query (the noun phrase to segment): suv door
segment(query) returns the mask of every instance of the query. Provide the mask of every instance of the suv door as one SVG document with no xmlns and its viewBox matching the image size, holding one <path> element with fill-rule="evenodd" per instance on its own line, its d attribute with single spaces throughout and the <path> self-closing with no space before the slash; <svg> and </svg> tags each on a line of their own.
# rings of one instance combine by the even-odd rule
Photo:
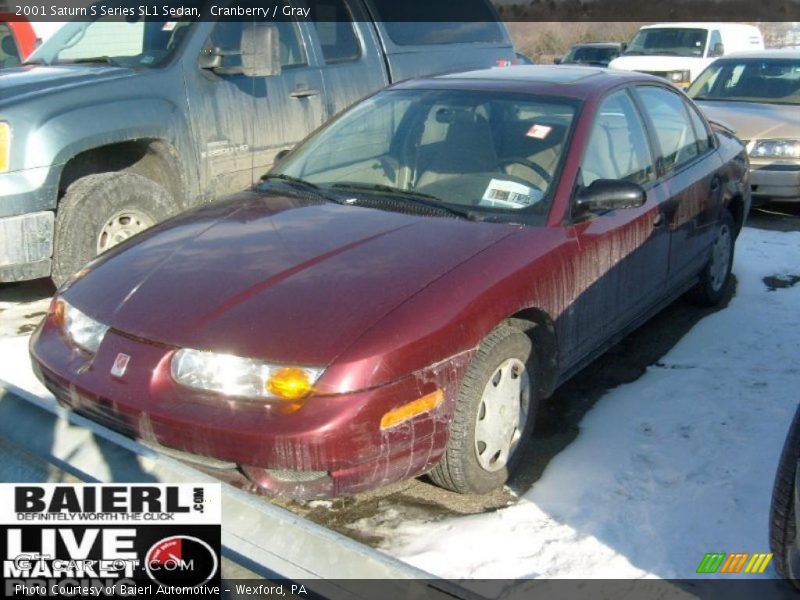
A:
<svg viewBox="0 0 800 600">
<path fill-rule="evenodd" d="M 307 0 L 307 4 L 317 18 L 311 27 L 313 44 L 321 62 L 328 114 L 334 115 L 356 102 L 389 84 L 385 61 L 376 32 L 361 3 L 350 0 Z"/>
<path fill-rule="evenodd" d="M 714 139 L 705 121 L 690 102 L 678 92 L 660 86 L 640 85 L 636 90 L 656 143 L 658 169 L 668 186 L 669 199 L 665 207 L 666 222 L 670 234 L 669 281 L 671 285 L 680 286 L 694 278 L 707 262 L 709 249 L 714 239 L 715 227 L 722 204 L 722 161 L 714 149 Z"/>
<path fill-rule="evenodd" d="M 191 122 L 201 161 L 203 173 L 200 178 L 206 184 L 202 186 L 204 200 L 212 200 L 250 187 L 252 182 L 252 157 L 250 149 L 253 142 L 253 126 L 255 78 L 221 69 L 202 69 L 198 63 L 199 57 L 186 61 L 187 100 L 191 115 Z M 222 21 L 214 24 L 200 52 L 207 52 L 216 47 L 226 54 L 225 68 L 241 66 L 240 57 L 235 55 L 240 51 L 242 36 L 245 27 L 252 26 L 252 22 Z"/>
<path fill-rule="evenodd" d="M 254 83 L 254 112 L 251 116 L 253 123 L 253 167 L 252 174 L 254 184 L 271 167 L 278 153 L 292 148 L 312 131 L 327 121 L 328 113 L 324 100 L 324 87 L 320 67 L 309 47 L 308 41 L 311 27 L 309 23 L 282 20 L 274 22 L 279 34 L 281 73 L 276 76 L 257 78 Z"/>
<path fill-rule="evenodd" d="M 594 348 L 635 320 L 663 295 L 663 288 L 667 273 L 669 242 L 663 226 L 662 203 L 667 197 L 665 186 L 657 180 L 651 145 L 643 121 L 629 92 L 623 89 L 611 93 L 601 101 L 596 111 L 589 140 L 584 151 L 576 187 L 578 192 L 598 179 L 625 180 L 641 184 L 647 193 L 646 203 L 640 207 L 580 216 L 572 214 L 577 221 L 572 227 L 578 243 L 577 268 L 581 280 L 594 283 L 584 290 L 570 311 L 581 341 L 576 351 L 579 356 Z"/>
</svg>

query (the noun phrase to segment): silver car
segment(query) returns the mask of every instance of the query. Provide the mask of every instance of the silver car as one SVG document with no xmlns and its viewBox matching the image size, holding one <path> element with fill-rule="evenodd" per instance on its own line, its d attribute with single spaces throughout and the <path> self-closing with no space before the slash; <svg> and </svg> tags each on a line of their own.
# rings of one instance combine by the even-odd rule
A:
<svg viewBox="0 0 800 600">
<path fill-rule="evenodd" d="M 750 161 L 751 185 L 754 204 L 772 200 L 800 202 L 800 50 L 774 50 L 732 54 L 717 60 L 701 73 L 687 92 L 704 111 L 709 119 L 731 128 L 746 145 Z"/>
</svg>

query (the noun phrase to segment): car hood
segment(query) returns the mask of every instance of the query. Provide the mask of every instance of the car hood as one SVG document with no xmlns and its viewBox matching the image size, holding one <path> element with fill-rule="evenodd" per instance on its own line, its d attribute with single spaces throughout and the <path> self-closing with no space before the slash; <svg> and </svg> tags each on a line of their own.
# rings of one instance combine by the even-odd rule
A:
<svg viewBox="0 0 800 600">
<path fill-rule="evenodd" d="M 136 75 L 129 69 L 104 66 L 105 65 L 62 65 L 52 66 L 24 65 L 0 70 L 0 105 L 5 104 L 10 101 L 28 100 L 37 96 L 49 93 L 59 93 L 67 89 L 92 85 L 101 82 L 110 81 Z"/>
<path fill-rule="evenodd" d="M 188 213 L 139 236 L 107 258 L 102 256 L 86 275 L 62 292 L 70 303 L 96 319 L 120 331 L 173 346 L 207 349 L 292 364 L 325 366 L 397 306 L 452 269 L 517 230 L 515 226 L 472 222 L 451 218 L 417 216 L 328 203 L 311 203 L 274 194 L 247 193 L 229 201 Z"/>
<path fill-rule="evenodd" d="M 800 106 L 790 105 L 782 105 L 746 102 L 705 101 L 695 100 L 710 120 L 719 122 L 733 129 L 737 136 L 743 140 L 783 138 L 800 138 Z"/>
</svg>

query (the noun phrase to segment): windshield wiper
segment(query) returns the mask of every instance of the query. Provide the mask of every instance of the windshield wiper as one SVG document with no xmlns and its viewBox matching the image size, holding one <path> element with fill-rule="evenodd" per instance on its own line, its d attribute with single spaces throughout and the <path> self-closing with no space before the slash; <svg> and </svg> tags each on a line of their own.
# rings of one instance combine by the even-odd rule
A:
<svg viewBox="0 0 800 600">
<path fill-rule="evenodd" d="M 50 65 L 42 59 L 28 59 L 30 60 L 26 60 L 22 61 L 21 66 L 32 65 Z"/>
<path fill-rule="evenodd" d="M 391 186 L 379 184 L 341 183 L 332 184 L 332 188 L 369 192 L 386 193 L 396 198 L 400 198 L 407 201 L 434 209 L 443 211 L 458 217 L 470 220 L 478 220 L 477 215 L 471 211 L 458 209 L 445 204 L 442 200 L 435 196 L 412 190 L 406 190 Z"/>
<path fill-rule="evenodd" d="M 343 204 L 343 201 L 327 194 L 317 185 L 304 179 L 281 173 L 274 173 L 276 174 L 267 173 L 260 178 L 261 181 L 265 181 L 276 180 L 287 184 L 296 189 L 301 189 L 312 193 L 328 201 L 336 203 Z"/>
</svg>

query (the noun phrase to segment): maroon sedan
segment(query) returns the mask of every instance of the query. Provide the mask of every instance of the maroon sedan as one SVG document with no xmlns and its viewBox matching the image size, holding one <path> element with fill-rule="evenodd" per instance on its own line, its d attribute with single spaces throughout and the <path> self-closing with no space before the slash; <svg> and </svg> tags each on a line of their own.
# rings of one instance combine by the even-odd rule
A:
<svg viewBox="0 0 800 600">
<path fill-rule="evenodd" d="M 750 204 L 745 149 L 729 132 L 713 130 L 690 100 L 666 82 L 644 75 L 589 68 L 520 66 L 408 82 L 379 93 L 348 110 L 283 158 L 255 190 L 184 214 L 146 232 L 92 262 L 61 289 L 30 347 L 40 378 L 64 404 L 108 426 L 206 466 L 239 472 L 270 493 L 309 497 L 348 494 L 427 473 L 438 485 L 463 493 L 483 493 L 503 485 L 516 468 L 530 438 L 538 405 L 563 381 L 682 293 L 708 304 L 719 301 L 729 279 L 735 240 Z"/>
</svg>

